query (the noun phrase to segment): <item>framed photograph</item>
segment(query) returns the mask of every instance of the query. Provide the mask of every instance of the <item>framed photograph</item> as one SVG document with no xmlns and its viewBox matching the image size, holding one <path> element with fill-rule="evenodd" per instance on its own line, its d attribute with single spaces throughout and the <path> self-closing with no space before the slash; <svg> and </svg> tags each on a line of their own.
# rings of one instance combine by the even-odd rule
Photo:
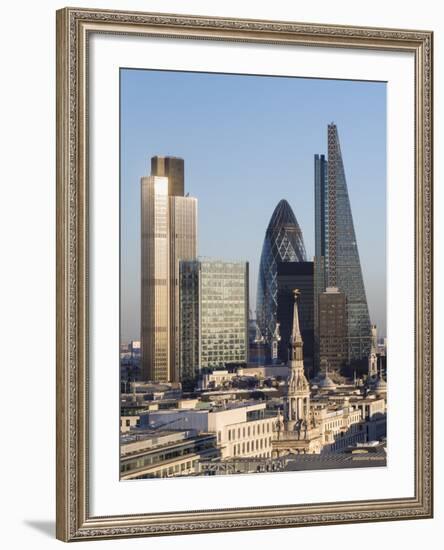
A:
<svg viewBox="0 0 444 550">
<path fill-rule="evenodd" d="M 162 535 L 424 518 L 432 517 L 432 32 L 70 8 L 57 11 L 57 537 L 63 540 Z"/>
</svg>

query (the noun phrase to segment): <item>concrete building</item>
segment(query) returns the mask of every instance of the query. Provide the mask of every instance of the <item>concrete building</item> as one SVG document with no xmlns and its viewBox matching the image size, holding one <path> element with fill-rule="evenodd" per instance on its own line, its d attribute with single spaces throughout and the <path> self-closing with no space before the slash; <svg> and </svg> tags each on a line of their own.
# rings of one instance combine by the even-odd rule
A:
<svg viewBox="0 0 444 550">
<path fill-rule="evenodd" d="M 202 259 L 197 261 L 181 261 L 179 270 L 180 294 L 180 381 L 191 381 L 196 380 L 201 370 L 207 368 L 222 367 L 228 364 L 243 363 L 248 362 L 248 337 L 249 267 L 247 262 L 240 262 Z"/>
<path fill-rule="evenodd" d="M 153 157 L 152 162 L 152 174 L 141 178 L 141 347 L 142 353 L 141 370 L 143 379 L 163 382 L 179 380 L 179 364 L 178 360 L 179 332 L 178 276 L 179 260 L 188 260 L 195 259 L 197 254 L 197 199 L 184 195 L 183 168 L 183 160 L 173 157 Z"/>
<path fill-rule="evenodd" d="M 223 386 L 225 383 L 233 381 L 239 375 L 237 371 L 229 371 L 225 369 L 213 369 L 204 371 L 200 376 L 198 382 L 198 388 L 204 390 L 213 387 L 217 388 Z"/>
<path fill-rule="evenodd" d="M 350 446 L 367 441 L 367 436 L 361 410 L 356 405 L 352 405 L 346 400 L 341 404 L 332 403 L 328 405 L 314 406 L 313 411 L 314 422 L 318 426 L 321 437 L 321 441 L 322 445 L 321 452 L 333 452 L 342 451 Z"/>
<path fill-rule="evenodd" d="M 275 436 L 274 430 L 276 421 L 276 413 L 267 410 L 265 402 L 234 402 L 223 406 L 207 409 L 155 411 L 141 417 L 141 427 L 167 426 L 173 430 L 194 430 L 198 433 L 215 433 L 217 445 L 221 453 L 221 459 L 228 459 L 236 457 L 271 457 L 272 443 Z"/>
<path fill-rule="evenodd" d="M 216 445 L 215 435 L 206 433 L 197 434 L 192 431 L 139 431 L 135 433 L 121 435 L 121 442 L 120 473 L 123 480 L 159 477 L 173 477 L 185 475 L 193 475 L 199 473 L 199 462 L 203 460 L 208 461 L 220 458 L 220 452 Z"/>
<path fill-rule="evenodd" d="M 386 399 L 381 396 L 371 395 L 366 398 L 362 399 L 351 400 L 351 403 L 361 411 L 362 418 L 365 422 L 366 440 L 369 441 L 381 441 L 387 434 Z"/>
<path fill-rule="evenodd" d="M 126 415 L 120 417 L 120 432 L 122 433 L 126 433 L 137 427 L 138 427 L 140 420 L 140 416 L 138 415 Z"/>
<path fill-rule="evenodd" d="M 288 365 L 277 365 L 257 366 L 250 364 L 246 367 L 239 367 L 231 370 L 225 369 L 207 369 L 200 374 L 197 385 L 199 389 L 204 390 L 213 387 L 217 388 L 222 386 L 226 383 L 232 383 L 236 378 L 243 377 L 253 377 L 259 380 L 270 379 L 286 379 L 288 375 Z"/>
</svg>

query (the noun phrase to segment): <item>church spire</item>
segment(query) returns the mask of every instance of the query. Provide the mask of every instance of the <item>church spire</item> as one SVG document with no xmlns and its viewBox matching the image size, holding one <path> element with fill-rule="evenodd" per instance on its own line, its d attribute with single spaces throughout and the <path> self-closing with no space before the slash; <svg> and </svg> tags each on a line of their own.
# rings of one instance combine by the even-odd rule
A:
<svg viewBox="0 0 444 550">
<path fill-rule="evenodd" d="M 310 392 L 309 385 L 304 373 L 303 354 L 303 344 L 299 326 L 298 305 L 298 298 L 300 291 L 296 288 L 293 292 L 294 298 L 293 323 L 290 342 L 291 350 L 290 360 L 288 365 L 289 372 L 287 386 L 287 394 L 285 400 L 285 416 L 287 424 L 287 430 L 292 430 L 303 421 L 308 419 Z"/>
<path fill-rule="evenodd" d="M 298 298 L 300 294 L 300 289 L 294 289 L 293 292 L 294 299 L 293 320 L 292 332 L 290 340 L 291 352 L 291 361 L 303 361 L 303 343 L 300 331 L 299 323 L 298 304 Z"/>
<path fill-rule="evenodd" d="M 370 354 L 368 360 L 368 376 L 369 380 L 376 378 L 378 374 L 377 359 L 377 329 L 376 325 L 372 325 L 371 330 L 371 347 Z"/>
</svg>

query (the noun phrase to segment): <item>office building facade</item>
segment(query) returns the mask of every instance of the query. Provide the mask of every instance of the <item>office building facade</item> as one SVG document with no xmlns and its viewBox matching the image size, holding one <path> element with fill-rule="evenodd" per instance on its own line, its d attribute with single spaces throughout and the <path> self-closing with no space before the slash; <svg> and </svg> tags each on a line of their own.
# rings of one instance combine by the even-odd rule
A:
<svg viewBox="0 0 444 550">
<path fill-rule="evenodd" d="M 319 321 L 318 317 L 319 309 L 319 295 L 324 292 L 327 286 L 326 278 L 328 267 L 327 262 L 328 256 L 328 164 L 324 155 L 315 155 L 314 160 L 314 172 L 315 178 L 314 182 L 315 200 L 315 245 L 314 268 L 314 362 L 315 370 L 319 370 L 320 365 L 319 348 Z"/>
<path fill-rule="evenodd" d="M 215 260 L 180 261 L 180 377 L 181 381 L 195 380 L 201 369 L 219 367 L 232 363 L 247 363 L 248 357 L 249 265 L 245 262 L 234 262 Z"/>
<path fill-rule="evenodd" d="M 177 381 L 179 377 L 179 360 L 178 356 L 179 340 L 179 290 L 178 286 L 179 270 L 179 261 L 196 259 L 197 253 L 197 199 L 184 196 L 183 173 L 183 160 L 172 157 L 153 157 L 151 170 L 155 173 L 141 178 L 141 370 L 143 379 L 161 382 Z"/>
<path fill-rule="evenodd" d="M 299 322 L 302 339 L 304 343 L 304 365 L 307 375 L 312 373 L 314 345 L 314 262 L 285 262 L 277 264 L 277 321 L 280 325 L 279 360 L 284 363 L 289 360 L 290 340 L 292 330 L 294 299 L 293 293 L 294 289 L 299 289 Z"/>
<path fill-rule="evenodd" d="M 347 317 L 346 296 L 335 287 L 327 287 L 326 291 L 320 294 L 318 299 L 319 339 L 319 344 L 320 366 L 334 372 L 338 373 L 344 367 L 348 360 L 347 333 Z"/>
<path fill-rule="evenodd" d="M 257 293 L 257 322 L 262 335 L 266 343 L 270 344 L 276 331 L 277 301 L 277 267 L 279 262 L 306 262 L 306 252 L 301 229 L 291 208 L 286 200 L 281 200 L 275 208 L 266 231 L 261 255 L 258 278 Z"/>
<path fill-rule="evenodd" d="M 168 192 L 169 196 L 184 196 L 185 192 L 184 181 L 184 162 L 183 158 L 173 157 L 156 156 L 151 158 L 151 176 L 166 177 L 168 178 Z"/>
</svg>

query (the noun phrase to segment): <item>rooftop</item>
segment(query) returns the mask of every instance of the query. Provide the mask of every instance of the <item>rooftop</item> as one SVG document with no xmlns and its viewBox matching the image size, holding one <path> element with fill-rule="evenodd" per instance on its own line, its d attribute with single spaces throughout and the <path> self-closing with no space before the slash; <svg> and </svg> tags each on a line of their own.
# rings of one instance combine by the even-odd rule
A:
<svg viewBox="0 0 444 550">
<path fill-rule="evenodd" d="M 386 454 L 383 449 L 373 453 L 358 454 L 344 453 L 324 453 L 319 455 L 315 454 L 310 454 L 290 455 L 287 460 L 287 463 L 284 469 L 286 471 L 295 471 L 318 470 L 341 468 L 353 468 L 374 467 L 376 466 L 383 467 L 387 465 Z"/>
</svg>

